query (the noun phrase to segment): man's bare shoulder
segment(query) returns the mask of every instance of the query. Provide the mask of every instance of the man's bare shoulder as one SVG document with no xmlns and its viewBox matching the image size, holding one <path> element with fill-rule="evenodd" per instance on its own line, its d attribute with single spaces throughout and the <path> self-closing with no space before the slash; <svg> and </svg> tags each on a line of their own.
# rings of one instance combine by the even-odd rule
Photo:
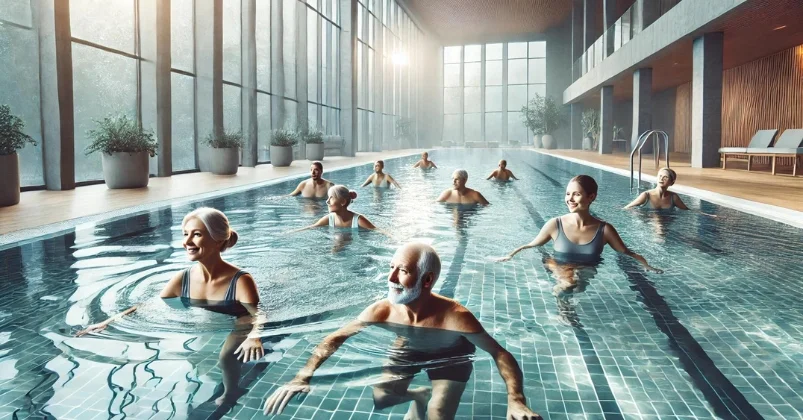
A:
<svg viewBox="0 0 803 420">
<path fill-rule="evenodd" d="M 452 331 L 471 334 L 481 332 L 484 330 L 482 326 L 473 313 L 457 301 L 438 295 L 432 295 L 440 300 L 446 315 L 443 320 L 444 324 L 442 328 Z"/>
<path fill-rule="evenodd" d="M 359 315 L 358 319 L 363 322 L 368 323 L 379 323 L 386 322 L 390 315 L 392 308 L 392 306 L 387 299 L 382 299 L 370 305 Z"/>
</svg>

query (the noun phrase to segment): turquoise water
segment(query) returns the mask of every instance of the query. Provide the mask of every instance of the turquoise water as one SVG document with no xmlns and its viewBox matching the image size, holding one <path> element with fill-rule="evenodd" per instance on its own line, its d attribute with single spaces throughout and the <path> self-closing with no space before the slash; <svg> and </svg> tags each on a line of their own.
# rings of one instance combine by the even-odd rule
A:
<svg viewBox="0 0 803 420">
<path fill-rule="evenodd" d="M 296 374 L 317 342 L 386 294 L 387 266 L 397 245 L 412 240 L 428 242 L 440 253 L 444 266 L 435 290 L 460 301 L 476 314 L 488 331 L 516 357 L 522 367 L 529 406 L 547 418 L 799 418 L 803 412 L 803 314 L 799 294 L 803 237 L 801 230 L 683 196 L 688 206 L 721 216 L 716 220 L 691 212 L 620 211 L 634 195 L 626 178 L 527 151 L 479 150 L 436 150 L 431 157 L 441 168 L 427 173 L 410 169 L 417 156 L 386 161 L 386 170 L 400 182 L 402 190 L 357 189 L 372 170 L 369 165 L 326 173 L 325 178 L 356 188 L 361 196 L 350 207 L 393 235 L 394 241 L 374 232 L 315 230 L 286 235 L 288 230 L 310 224 L 325 214 L 325 204 L 286 196 L 299 179 L 187 205 L 177 205 L 110 222 L 87 225 L 61 235 L 0 251 L 0 417 L 113 418 L 257 418 L 266 395 Z M 231 318 L 197 309 L 172 309 L 156 297 L 172 273 L 188 266 L 181 244 L 180 220 L 188 211 L 203 204 L 225 211 L 241 239 L 225 258 L 254 274 L 269 322 L 263 332 L 268 353 L 262 361 L 245 365 L 240 385 L 249 390 L 231 410 L 217 409 L 211 401 L 220 391 L 219 350 L 232 328 Z M 492 260 L 531 240 L 545 220 L 567 212 L 562 198 L 567 180 L 581 172 L 596 177 L 601 193 L 592 208 L 597 216 L 613 224 L 628 245 L 666 273 L 646 274 L 631 260 L 606 249 L 600 266 L 580 270 L 574 291 L 557 289 L 560 268 L 544 266 L 552 246 L 522 252 L 512 262 L 496 263 Z M 315 375 L 312 392 L 302 401 L 293 401 L 281 418 L 401 418 L 408 406 L 374 412 L 371 395 L 393 335 L 371 327 L 348 341 Z M 489 355 L 478 351 L 474 370 L 458 409 L 458 418 L 505 418 L 506 390 Z M 465 210 L 433 202 L 451 183 L 451 172 L 459 167 L 469 170 L 469 186 L 478 189 L 493 204 L 486 208 Z M 75 330 L 140 302 L 144 307 L 97 335 L 74 339 Z M 483 180 L 503 156 L 521 181 L 503 184 Z M 426 385 L 426 375 L 419 374 L 413 385 Z"/>
</svg>

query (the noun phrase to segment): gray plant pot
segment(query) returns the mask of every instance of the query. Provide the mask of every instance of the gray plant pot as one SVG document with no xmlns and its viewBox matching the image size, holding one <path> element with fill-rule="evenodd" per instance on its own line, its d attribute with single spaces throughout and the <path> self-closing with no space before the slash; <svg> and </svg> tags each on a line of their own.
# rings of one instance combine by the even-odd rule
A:
<svg viewBox="0 0 803 420">
<path fill-rule="evenodd" d="M 270 152 L 271 164 L 275 167 L 285 167 L 290 166 L 293 160 L 293 150 L 292 146 L 276 146 L 270 145 Z"/>
<path fill-rule="evenodd" d="M 19 203 L 20 199 L 20 185 L 19 164 L 18 155 L 15 153 L 8 155 L 0 155 L 0 180 L 3 180 L 0 183 L 0 207 L 15 205 Z"/>
<path fill-rule="evenodd" d="M 308 160 L 313 161 L 320 161 L 324 159 L 324 143 L 306 143 L 306 155 Z"/>
<path fill-rule="evenodd" d="M 149 180 L 149 156 L 148 152 L 137 152 L 133 153 L 123 152 L 116 152 L 111 154 L 101 153 L 103 173 L 106 185 L 110 189 L 121 189 L 138 188 L 147 187 Z"/>
<path fill-rule="evenodd" d="M 542 144 L 540 135 L 537 135 L 537 134 L 533 136 L 533 147 L 536 148 L 542 148 L 543 146 Z"/>
<path fill-rule="evenodd" d="M 210 148 L 207 153 L 208 161 L 207 161 L 209 172 L 219 175 L 233 175 L 238 172 L 240 151 L 238 147 L 232 148 Z"/>
<path fill-rule="evenodd" d="M 590 137 L 584 137 L 582 143 L 582 150 L 590 150 L 592 149 L 593 141 Z"/>
<path fill-rule="evenodd" d="M 546 149 L 555 149 L 556 145 L 556 143 L 553 137 L 549 134 L 544 134 L 546 135 L 543 135 L 541 140 L 542 144 L 542 147 Z"/>
</svg>

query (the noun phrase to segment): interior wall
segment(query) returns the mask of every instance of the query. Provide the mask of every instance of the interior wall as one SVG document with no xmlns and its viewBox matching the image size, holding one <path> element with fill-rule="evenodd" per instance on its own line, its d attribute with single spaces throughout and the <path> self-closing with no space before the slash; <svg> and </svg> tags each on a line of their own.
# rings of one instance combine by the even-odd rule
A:
<svg viewBox="0 0 803 420">
<path fill-rule="evenodd" d="M 624 128 L 618 138 L 623 139 L 627 139 L 629 144 L 631 137 L 632 128 L 633 110 L 632 100 L 614 101 L 614 126 Z"/>
<path fill-rule="evenodd" d="M 561 25 L 545 33 L 546 49 L 546 95 L 551 98 L 558 104 L 563 104 L 563 92 L 572 83 L 572 36 L 571 19 L 566 19 Z M 569 105 L 562 105 L 562 112 L 563 120 L 558 129 L 552 134 L 557 144 L 557 148 L 566 149 L 571 148 Z"/>
<path fill-rule="evenodd" d="M 677 87 L 675 91 L 676 92 L 675 101 L 675 122 L 674 127 L 675 133 L 673 145 L 673 150 L 676 152 L 691 153 L 691 81 Z"/>
<path fill-rule="evenodd" d="M 659 130 L 666 132 L 669 138 L 669 150 L 673 150 L 673 143 L 676 137 L 675 128 L 675 122 L 676 118 L 675 114 L 676 106 L 676 88 L 671 88 L 658 92 L 654 92 L 652 96 L 653 105 L 652 120 L 652 129 Z M 645 147 L 645 150 L 651 151 L 651 148 Z"/>
</svg>

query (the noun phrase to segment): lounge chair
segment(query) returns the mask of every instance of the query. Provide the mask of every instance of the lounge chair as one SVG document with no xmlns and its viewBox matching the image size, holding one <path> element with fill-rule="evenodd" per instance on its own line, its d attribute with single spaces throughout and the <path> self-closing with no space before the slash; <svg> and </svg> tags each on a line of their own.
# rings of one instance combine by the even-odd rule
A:
<svg viewBox="0 0 803 420">
<path fill-rule="evenodd" d="M 766 130 L 759 130 L 755 133 L 747 147 L 723 147 L 719 149 L 719 153 L 722 155 L 723 165 L 723 171 L 727 166 L 727 160 L 729 155 L 749 155 L 748 154 L 748 150 L 757 149 L 763 149 L 771 147 L 773 141 L 778 131 L 777 129 L 770 129 Z M 751 160 L 748 156 L 748 171 L 750 170 Z"/>
<path fill-rule="evenodd" d="M 777 157 L 791 157 L 794 159 L 792 176 L 796 176 L 797 172 L 798 162 L 803 154 L 803 129 L 786 129 L 778 139 L 773 147 L 758 148 L 752 149 L 748 149 L 747 153 L 748 159 L 748 171 L 750 166 L 750 162 L 754 156 L 768 156 L 772 158 L 772 174 L 776 175 L 776 163 Z"/>
</svg>

